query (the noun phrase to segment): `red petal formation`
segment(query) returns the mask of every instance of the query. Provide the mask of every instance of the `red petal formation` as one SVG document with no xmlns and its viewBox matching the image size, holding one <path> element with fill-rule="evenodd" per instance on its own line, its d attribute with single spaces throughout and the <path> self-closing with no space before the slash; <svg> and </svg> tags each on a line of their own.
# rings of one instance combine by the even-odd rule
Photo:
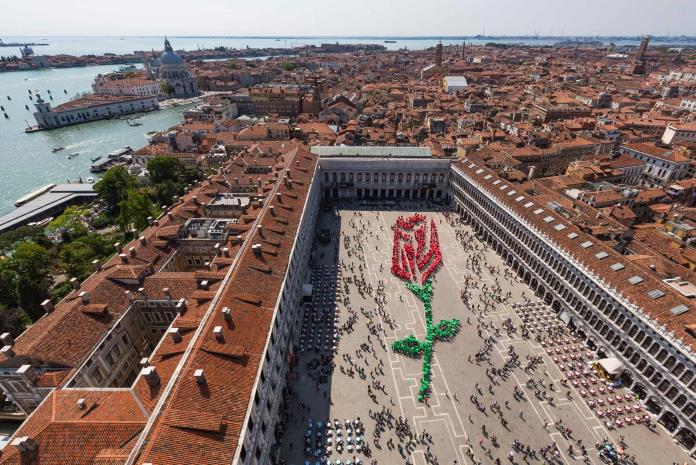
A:
<svg viewBox="0 0 696 465">
<path fill-rule="evenodd" d="M 426 216 L 419 214 L 415 214 L 406 218 L 398 217 L 394 228 L 394 236 L 392 260 L 392 273 L 402 279 L 416 283 L 424 284 L 436 270 L 442 261 L 442 257 L 437 230 L 434 220 L 430 220 L 430 235 L 427 250 L 426 245 L 428 230 Z M 422 273 L 419 281 L 418 272 Z M 420 227 L 416 228 L 420 223 L 424 223 Z"/>
</svg>

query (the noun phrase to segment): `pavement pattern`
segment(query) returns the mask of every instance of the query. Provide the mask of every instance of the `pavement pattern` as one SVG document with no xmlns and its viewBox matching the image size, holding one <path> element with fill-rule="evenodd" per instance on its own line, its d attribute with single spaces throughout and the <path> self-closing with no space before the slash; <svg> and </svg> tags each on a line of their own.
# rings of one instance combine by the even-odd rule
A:
<svg viewBox="0 0 696 465">
<path fill-rule="evenodd" d="M 303 344 L 290 378 L 290 394 L 283 417 L 284 431 L 279 455 L 282 463 L 294 465 L 356 460 L 369 464 L 415 464 L 580 463 L 601 464 L 595 445 L 604 440 L 623 445 L 628 463 L 653 464 L 694 463 L 661 426 L 651 431 L 641 425 L 610 431 L 573 388 L 571 398 L 566 397 L 567 388 L 558 382 L 564 377 L 539 343 L 503 329 L 508 324 L 517 329 L 522 324 L 511 303 L 534 300 L 531 290 L 516 278 L 492 249 L 476 239 L 472 230 L 453 213 L 429 210 L 423 205 L 400 205 L 413 211 L 387 211 L 367 208 L 345 209 L 321 213 L 318 229 L 330 228 L 331 242 L 317 245 L 312 262 L 315 270 L 320 270 L 324 291 L 331 293 L 326 309 L 316 314 L 323 301 L 315 294 L 315 310 L 304 321 L 305 334 L 319 326 L 334 334 L 320 336 L 329 342 L 325 351 Z M 432 366 L 432 392 L 426 403 L 417 400 L 423 361 L 393 353 L 390 344 L 411 334 L 423 340 L 425 332 L 423 305 L 390 270 L 392 249 L 392 227 L 398 216 L 408 216 L 416 211 L 436 220 L 444 263 L 434 278 L 433 320 L 457 318 L 463 323 L 460 331 L 452 341 L 436 343 Z M 359 418 L 364 423 L 366 449 L 359 453 L 307 455 L 304 447 L 308 421 L 321 422 Z M 493 367 L 502 368 L 510 358 L 510 346 L 524 366 L 528 355 L 542 361 L 529 372 L 515 366 L 504 376 L 489 376 Z M 540 389 L 527 387 L 530 378 L 543 386 L 543 396 L 534 395 Z M 498 329 L 498 335 L 486 350 L 485 340 Z M 471 400 L 472 394 L 484 409 L 477 408 Z M 584 458 L 578 440 L 588 449 Z M 476 355 L 484 352 L 485 358 L 478 361 Z M 381 311 L 376 300 L 385 302 Z M 490 410 L 495 401 L 500 409 Z M 525 454 L 528 446 L 535 454 Z"/>
</svg>

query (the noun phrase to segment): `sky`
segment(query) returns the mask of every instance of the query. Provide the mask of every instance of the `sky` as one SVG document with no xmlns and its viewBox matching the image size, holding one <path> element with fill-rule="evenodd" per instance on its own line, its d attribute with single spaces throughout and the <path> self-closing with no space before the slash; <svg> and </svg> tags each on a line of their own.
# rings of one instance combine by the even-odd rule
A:
<svg viewBox="0 0 696 465">
<path fill-rule="evenodd" d="M 485 34 L 490 35 L 696 35 L 696 0 L 357 0 L 339 1 L 293 0 L 187 0 L 0 0 L 0 33 L 5 36 L 34 35 L 46 36 L 57 35 L 154 35 L 247 36 L 252 35 L 275 36 L 346 36 L 365 35 L 440 36 Z"/>
</svg>

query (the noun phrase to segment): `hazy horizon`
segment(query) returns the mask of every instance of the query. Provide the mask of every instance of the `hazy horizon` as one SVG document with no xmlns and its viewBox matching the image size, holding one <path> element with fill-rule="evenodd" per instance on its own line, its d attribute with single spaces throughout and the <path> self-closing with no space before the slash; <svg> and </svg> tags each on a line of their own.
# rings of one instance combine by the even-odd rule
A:
<svg viewBox="0 0 696 465">
<path fill-rule="evenodd" d="M 234 3 L 221 0 L 199 0 L 195 2 L 184 2 L 173 0 L 105 0 L 87 3 L 82 0 L 26 0 L 22 2 L 3 3 L 0 7 L 0 17 L 4 18 L 2 36 L 133 36 L 222 37 L 449 37 L 473 36 L 481 34 L 503 36 L 637 36 L 646 34 L 660 36 L 694 35 L 693 19 L 696 15 L 696 2 L 685 0 L 616 0 L 608 2 L 596 0 L 568 3 L 556 0 L 499 0 L 494 3 L 482 0 L 417 0 L 385 1 L 355 0 L 339 11 L 333 3 L 310 0 L 296 0 L 291 4 L 281 0 L 267 0 L 262 3 Z"/>
</svg>

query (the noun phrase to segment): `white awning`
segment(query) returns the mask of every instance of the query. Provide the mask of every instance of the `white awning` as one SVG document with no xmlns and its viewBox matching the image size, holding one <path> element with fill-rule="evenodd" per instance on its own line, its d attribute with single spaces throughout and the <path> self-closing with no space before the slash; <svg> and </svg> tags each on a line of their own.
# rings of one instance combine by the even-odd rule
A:
<svg viewBox="0 0 696 465">
<path fill-rule="evenodd" d="M 621 361 L 614 357 L 611 357 L 599 360 L 598 362 L 607 373 L 612 376 L 620 374 L 623 370 L 624 365 Z"/>
</svg>

